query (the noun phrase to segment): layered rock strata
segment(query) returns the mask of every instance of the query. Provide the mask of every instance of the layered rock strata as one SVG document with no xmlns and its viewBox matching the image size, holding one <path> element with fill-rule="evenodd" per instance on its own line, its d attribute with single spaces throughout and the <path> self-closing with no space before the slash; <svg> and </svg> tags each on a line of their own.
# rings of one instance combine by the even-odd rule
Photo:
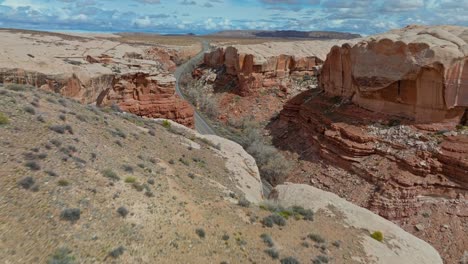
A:
<svg viewBox="0 0 468 264">
<path fill-rule="evenodd" d="M 450 26 L 427 27 L 423 26 L 409 26 L 400 30 L 396 30 L 380 35 L 369 37 L 355 44 L 345 44 L 333 47 L 324 63 L 320 78 L 320 84 L 329 96 L 340 96 L 351 99 L 356 104 L 370 110 L 407 117 L 421 123 L 427 123 L 445 121 L 455 124 L 459 123 L 468 105 L 468 28 L 464 27 Z"/>
<path fill-rule="evenodd" d="M 236 79 L 238 83 L 238 91 L 240 95 L 245 96 L 255 94 L 259 89 L 263 88 L 278 87 L 286 92 L 290 86 L 291 80 L 288 78 L 292 76 L 301 77 L 306 75 L 315 76 L 317 72 L 317 66 L 322 64 L 322 60 L 314 56 L 296 58 L 291 55 L 285 55 L 283 54 L 266 58 L 261 58 L 252 54 L 239 53 L 235 47 L 228 47 L 226 48 L 219 48 L 212 52 L 205 54 L 204 61 L 204 66 L 212 68 L 223 68 L 223 73 Z"/>
</svg>

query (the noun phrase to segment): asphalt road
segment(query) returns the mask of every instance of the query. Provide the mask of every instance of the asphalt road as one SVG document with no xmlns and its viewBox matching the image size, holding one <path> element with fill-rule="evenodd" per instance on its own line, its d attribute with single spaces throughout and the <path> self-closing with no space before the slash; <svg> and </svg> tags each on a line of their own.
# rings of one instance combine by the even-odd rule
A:
<svg viewBox="0 0 468 264">
<path fill-rule="evenodd" d="M 183 100 L 185 98 L 181 91 L 179 84 L 180 84 L 180 80 L 184 73 L 193 71 L 193 66 L 196 65 L 203 59 L 204 53 L 210 49 L 209 43 L 205 40 L 201 40 L 202 42 L 202 51 L 194 57 L 185 63 L 181 65 L 177 68 L 175 72 L 176 84 L 176 94 L 180 96 Z M 195 110 L 195 128 L 200 134 L 209 135 L 216 135 L 216 133 L 202 116 Z"/>
</svg>

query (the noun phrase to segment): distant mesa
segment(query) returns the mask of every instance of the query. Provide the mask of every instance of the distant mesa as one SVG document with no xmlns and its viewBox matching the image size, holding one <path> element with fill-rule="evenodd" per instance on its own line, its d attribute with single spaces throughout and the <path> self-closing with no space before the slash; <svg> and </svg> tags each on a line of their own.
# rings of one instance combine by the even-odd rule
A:
<svg viewBox="0 0 468 264">
<path fill-rule="evenodd" d="M 347 39 L 360 38 L 362 35 L 356 34 L 343 32 L 325 31 L 307 31 L 285 30 L 274 31 L 254 30 L 228 30 L 226 31 L 221 31 L 213 34 L 210 36 L 225 37 L 229 37 L 252 38 L 283 38 L 306 39 L 322 40 L 329 39 Z"/>
</svg>

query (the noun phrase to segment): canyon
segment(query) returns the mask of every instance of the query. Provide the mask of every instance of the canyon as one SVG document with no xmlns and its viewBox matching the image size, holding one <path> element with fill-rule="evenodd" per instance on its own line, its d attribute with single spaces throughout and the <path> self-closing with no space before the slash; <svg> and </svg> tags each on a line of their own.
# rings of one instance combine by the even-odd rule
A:
<svg viewBox="0 0 468 264">
<path fill-rule="evenodd" d="M 212 42 L 211 48 L 194 67 L 176 80 L 174 72 L 180 64 L 195 56 L 202 49 L 199 40 L 177 39 L 187 45 L 147 45 L 151 36 L 125 35 L 73 35 L 27 31 L 0 30 L 0 35 L 5 41 L 0 44 L 0 82 L 3 86 L 20 85 L 21 89 L 2 92 L 3 109 L 15 122 L 2 126 L 12 142 L 23 142 L 11 131 L 40 131 L 46 136 L 48 129 L 40 121 L 34 122 L 12 102 L 41 101 L 36 111 L 49 122 L 60 110 L 65 116 L 62 121 L 83 115 L 94 117 L 96 126 L 74 122 L 79 128 L 75 141 L 85 141 L 80 153 L 88 155 L 94 145 L 106 158 L 87 172 L 78 192 L 91 188 L 86 177 L 94 177 L 103 166 L 121 166 L 115 162 L 137 164 L 145 177 L 164 176 L 159 184 L 170 191 L 161 195 L 171 207 L 160 207 L 160 212 L 177 209 L 177 225 L 187 232 L 198 224 L 210 222 L 209 232 L 220 237 L 218 227 L 227 221 L 221 214 L 228 214 L 237 219 L 231 225 L 241 224 L 242 231 L 251 241 L 262 228 L 257 218 L 265 215 L 263 202 L 274 202 L 286 207 L 298 206 L 318 212 L 321 228 L 295 221 L 290 236 L 274 234 L 290 243 L 305 228 L 320 228 L 335 237 L 341 236 L 333 229 L 342 230 L 346 241 L 354 245 L 343 254 L 327 249 L 336 261 L 387 263 L 391 262 L 438 263 L 455 263 L 462 258 L 468 245 L 468 98 L 468 28 L 452 26 L 409 26 L 380 35 L 351 39 L 299 41 L 273 40 L 255 44 Z M 261 131 L 260 135 L 285 157 L 291 167 L 281 179 L 261 178 L 260 160 L 256 161 L 238 144 L 217 136 L 204 136 L 193 131 L 197 115 L 207 117 L 209 127 L 222 136 L 225 127 L 248 131 L 253 126 Z M 202 260 L 200 256 L 187 255 L 195 240 L 183 238 L 176 232 L 175 237 L 165 237 L 164 244 L 173 246 L 174 241 L 181 241 L 186 253 L 177 254 L 163 246 L 164 252 L 177 261 Z M 130 219 L 142 230 L 154 230 L 141 224 L 137 217 L 152 221 L 140 208 L 150 205 L 130 197 L 122 184 L 117 183 L 117 187 L 133 205 L 137 214 Z M 150 171 L 140 162 L 142 154 L 160 157 Z M 14 150 L 5 161 L 12 171 L 17 166 L 19 151 Z M 243 198 L 260 207 L 245 211 L 235 207 Z M 97 144 L 93 136 L 106 132 L 122 137 L 112 143 L 105 134 Z M 240 246 L 252 256 L 258 251 L 258 242 Z M 376 230 L 385 232 L 385 241 L 380 244 L 369 235 Z M 164 229 L 173 231 L 171 215 L 163 215 Z M 50 178 L 40 171 L 35 174 L 46 187 Z M 175 94 L 177 81 L 182 91 L 192 104 Z M 148 254 L 140 252 L 143 260 L 127 256 L 127 260 L 149 262 Z M 310 261 L 305 248 L 300 247 L 298 258 Z M 235 251 L 228 254 L 231 259 L 248 256 Z M 99 192 L 114 185 L 100 181 Z M 285 246 L 283 254 L 291 254 L 298 248 Z M 260 263 L 268 263 L 269 259 L 257 256 L 253 258 Z M 222 251 L 218 238 L 210 246 Z M 71 100 L 55 105 L 60 95 Z M 224 213 L 207 212 L 212 205 Z M 59 165 L 76 174 L 74 166 Z M 112 200 L 110 192 L 103 191 L 106 199 Z M 100 209 L 101 214 L 108 218 L 108 213 Z M 209 198 L 204 196 L 208 184 Z M 19 199 L 16 192 L 7 193 Z M 238 238 L 237 231 L 228 229 Z M 61 158 L 51 152 L 50 157 Z M 214 221 L 205 219 L 208 214 Z"/>
<path fill-rule="evenodd" d="M 190 127 L 194 127 L 194 110 L 188 103 L 175 95 L 175 86 L 176 80 L 173 75 L 176 65 L 185 59 L 198 53 L 200 44 L 194 44 L 186 46 L 157 46 L 149 47 L 145 45 L 121 42 L 118 36 L 108 36 L 49 34 L 31 31 L 20 31 L 0 30 L 0 36 L 6 40 L 1 43 L 2 53 L 0 57 L 0 83 L 7 85 L 11 83 L 30 85 L 48 91 L 57 93 L 85 104 L 95 104 L 101 106 L 110 106 L 115 105 L 126 111 L 142 116 L 154 118 L 168 118 Z"/>
<path fill-rule="evenodd" d="M 468 28 L 454 26 L 410 26 L 378 35 L 345 41 L 320 41 L 223 46 L 206 55 L 203 63 L 192 75 L 220 106 L 218 121 L 228 126 L 251 115 L 264 130 L 264 135 L 271 138 L 273 142 L 294 165 L 285 181 L 311 185 L 337 194 L 398 224 L 408 231 L 434 245 L 448 263 L 456 263 L 465 253 L 468 243 L 466 235 L 468 231 L 468 122 L 467 118 L 468 82 Z"/>
</svg>

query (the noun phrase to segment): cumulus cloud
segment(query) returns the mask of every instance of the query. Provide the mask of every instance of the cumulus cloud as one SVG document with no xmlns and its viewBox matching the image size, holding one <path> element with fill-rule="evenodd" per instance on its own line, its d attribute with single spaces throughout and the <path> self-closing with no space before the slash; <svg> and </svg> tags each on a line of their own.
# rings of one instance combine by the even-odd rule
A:
<svg viewBox="0 0 468 264">
<path fill-rule="evenodd" d="M 394 0 L 390 1 L 382 0 L 118 0 L 0 0 L 0 24 L 4 27 L 12 27 L 36 29 L 73 29 L 99 31 L 153 31 L 157 32 L 184 33 L 188 32 L 203 33 L 227 29 L 313 30 L 326 30 L 345 31 L 366 34 L 378 33 L 409 24 L 447 24 L 468 25 L 468 0 Z"/>
</svg>

